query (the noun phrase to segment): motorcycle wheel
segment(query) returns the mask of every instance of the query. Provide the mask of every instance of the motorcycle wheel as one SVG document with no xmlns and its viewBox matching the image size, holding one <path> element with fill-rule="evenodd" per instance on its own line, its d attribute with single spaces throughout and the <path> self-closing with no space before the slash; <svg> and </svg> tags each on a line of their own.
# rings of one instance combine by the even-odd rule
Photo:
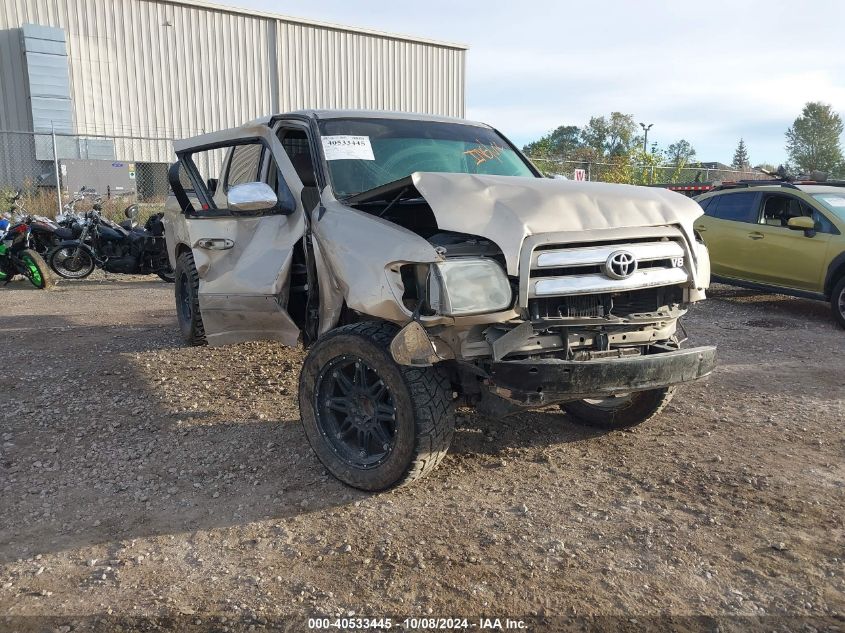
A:
<svg viewBox="0 0 845 633">
<path fill-rule="evenodd" d="M 55 249 L 49 253 L 48 260 L 50 268 L 60 276 L 67 279 L 81 279 L 85 278 L 91 274 L 95 268 L 95 264 L 94 260 L 88 252 L 83 249 L 69 246 Z"/>
<path fill-rule="evenodd" d="M 168 263 L 165 269 L 160 269 L 156 274 L 164 281 L 168 283 L 175 283 L 175 272 Z"/>
<path fill-rule="evenodd" d="M 37 289 L 46 289 L 52 286 L 52 278 L 48 268 L 42 257 L 35 250 L 27 249 L 21 252 L 20 259 L 23 263 L 24 269 L 21 271 Z"/>
</svg>

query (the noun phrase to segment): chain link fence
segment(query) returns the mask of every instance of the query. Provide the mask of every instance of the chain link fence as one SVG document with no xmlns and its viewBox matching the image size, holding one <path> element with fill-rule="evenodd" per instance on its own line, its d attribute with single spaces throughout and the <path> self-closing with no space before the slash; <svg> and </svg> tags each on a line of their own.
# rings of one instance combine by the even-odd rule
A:
<svg viewBox="0 0 845 633">
<path fill-rule="evenodd" d="M 633 163 L 627 160 L 611 161 L 587 161 L 528 156 L 545 175 L 562 175 L 573 180 L 582 175 L 584 180 L 603 182 L 616 182 L 642 185 L 688 183 L 708 183 L 741 180 L 761 180 L 772 178 L 763 172 L 753 169 L 740 170 L 716 168 L 704 166 L 653 165 Z M 576 174 L 576 170 L 582 170 L 582 174 Z"/>
<path fill-rule="evenodd" d="M 124 207 L 138 203 L 142 218 L 161 211 L 169 192 L 168 169 L 174 158 L 173 139 L 151 135 L 118 136 L 40 133 L 0 130 L 0 211 L 9 211 L 13 194 L 20 189 L 23 194 L 20 204 L 30 213 L 52 217 L 83 187 L 97 192 L 88 196 L 88 205 L 99 195 L 106 215 L 121 220 Z M 728 170 L 703 166 L 645 165 L 626 161 L 583 161 L 533 156 L 529 157 L 542 172 L 548 175 L 560 174 L 572 179 L 633 184 L 711 183 L 716 181 L 769 178 L 758 170 Z M 219 157 L 210 157 L 210 161 L 220 164 Z M 79 203 L 77 209 L 84 211 L 86 203 Z"/>
<path fill-rule="evenodd" d="M 123 211 L 128 205 L 138 203 L 142 219 L 163 210 L 169 190 L 168 169 L 174 158 L 173 139 L 148 136 L 118 136 L 53 134 L 0 130 L 0 211 L 10 211 L 12 197 L 19 189 L 23 194 L 19 204 L 29 213 L 52 217 L 83 188 L 94 191 L 86 196 L 86 201 L 77 204 L 77 210 L 87 210 L 99 196 L 105 214 L 116 220 L 123 219 Z"/>
</svg>

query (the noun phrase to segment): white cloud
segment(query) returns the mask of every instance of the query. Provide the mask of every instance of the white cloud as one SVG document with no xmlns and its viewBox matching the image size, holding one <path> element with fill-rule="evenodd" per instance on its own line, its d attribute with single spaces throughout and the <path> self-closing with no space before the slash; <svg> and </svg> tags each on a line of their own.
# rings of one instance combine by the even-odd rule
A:
<svg viewBox="0 0 845 633">
<path fill-rule="evenodd" d="M 840 0 L 807 0 L 799 5 L 787 0 L 769 0 L 765 3 L 710 0 L 706 5 L 672 0 L 623 0 L 538 2 L 429 0 L 424 3 L 389 0 L 287 0 L 282 6 L 275 0 L 228 0 L 236 4 L 318 19 L 467 43 L 470 47 L 467 70 L 468 115 L 490 122 L 521 143 L 563 124 L 584 124 L 589 116 L 619 110 L 655 124 L 650 137 L 664 144 L 683 137 L 691 141 L 702 157 L 729 161 L 739 136 L 744 136 L 755 160 L 784 160 L 783 134 L 808 100 L 822 100 L 845 112 L 845 3 Z"/>
</svg>

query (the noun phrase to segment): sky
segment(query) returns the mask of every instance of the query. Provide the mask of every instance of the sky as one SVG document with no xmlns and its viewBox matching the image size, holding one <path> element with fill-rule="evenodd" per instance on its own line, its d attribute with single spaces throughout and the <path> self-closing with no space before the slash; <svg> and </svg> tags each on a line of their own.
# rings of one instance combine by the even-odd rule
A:
<svg viewBox="0 0 845 633">
<path fill-rule="evenodd" d="M 534 2 L 455 0 L 213 0 L 220 3 L 288 15 L 460 43 L 469 46 L 467 61 L 467 117 L 492 124 L 520 146 L 564 124 L 583 125 L 593 116 L 617 111 L 634 115 L 637 122 L 653 123 L 648 139 L 664 147 L 683 137 L 693 145 L 699 160 L 730 163 L 739 138 L 746 140 L 752 164 L 785 162 L 786 155 L 784 135 L 807 101 L 823 101 L 845 116 L 845 0 L 766 1 L 610 0 Z"/>
</svg>

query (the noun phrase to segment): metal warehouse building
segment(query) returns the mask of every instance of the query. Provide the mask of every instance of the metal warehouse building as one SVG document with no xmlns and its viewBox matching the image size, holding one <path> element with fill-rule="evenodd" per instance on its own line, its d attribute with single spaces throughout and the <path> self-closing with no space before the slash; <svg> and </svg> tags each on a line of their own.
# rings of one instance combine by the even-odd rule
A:
<svg viewBox="0 0 845 633">
<path fill-rule="evenodd" d="M 364 108 L 409 111 L 463 117 L 465 46 L 183 0 L 0 0 L 0 187 L 16 186 L 53 167 L 53 146 L 61 162 L 63 182 L 69 167 L 96 159 L 124 169 L 141 197 L 161 194 L 165 165 L 173 159 L 171 140 L 234 126 L 266 113 L 307 108 Z"/>
</svg>

